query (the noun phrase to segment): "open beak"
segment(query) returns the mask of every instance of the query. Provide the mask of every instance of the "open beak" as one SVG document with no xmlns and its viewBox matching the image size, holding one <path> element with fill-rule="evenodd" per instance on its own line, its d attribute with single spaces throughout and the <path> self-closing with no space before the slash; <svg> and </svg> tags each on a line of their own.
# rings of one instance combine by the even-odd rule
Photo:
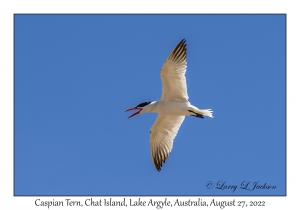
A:
<svg viewBox="0 0 300 210">
<path fill-rule="evenodd" d="M 139 111 L 135 113 L 128 117 L 129 118 L 130 118 L 140 113 L 142 109 L 141 108 L 133 107 L 134 108 L 130 108 L 125 111 L 126 112 L 132 110 L 139 110 Z"/>
</svg>

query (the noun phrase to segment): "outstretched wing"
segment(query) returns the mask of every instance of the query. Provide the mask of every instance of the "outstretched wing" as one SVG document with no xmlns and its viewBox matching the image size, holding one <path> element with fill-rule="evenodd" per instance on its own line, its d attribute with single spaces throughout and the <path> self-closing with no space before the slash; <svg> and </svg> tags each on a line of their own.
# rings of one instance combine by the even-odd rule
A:
<svg viewBox="0 0 300 210">
<path fill-rule="evenodd" d="M 151 152 L 152 160 L 157 170 L 160 171 L 162 166 L 162 164 L 168 157 L 168 156 L 172 149 L 173 143 L 173 141 L 185 117 L 183 116 L 169 115 L 163 114 L 159 114 L 157 118 L 150 131 L 150 148 Z"/>
<path fill-rule="evenodd" d="M 168 101 L 188 102 L 188 96 L 187 92 L 186 79 L 185 74 L 187 65 L 186 58 L 187 54 L 186 43 L 185 45 L 186 40 L 184 38 L 173 50 L 168 57 L 163 65 L 162 70 L 161 68 L 160 74 L 162 82 L 162 93 L 161 100 Z"/>
</svg>

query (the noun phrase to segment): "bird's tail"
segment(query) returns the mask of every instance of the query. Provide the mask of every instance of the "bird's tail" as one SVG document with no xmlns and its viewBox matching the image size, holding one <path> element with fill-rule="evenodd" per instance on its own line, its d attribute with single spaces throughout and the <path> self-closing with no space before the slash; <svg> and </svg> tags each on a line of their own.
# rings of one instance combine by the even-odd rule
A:
<svg viewBox="0 0 300 210">
<path fill-rule="evenodd" d="M 213 118 L 213 111 L 210 109 L 206 109 L 202 110 L 198 109 L 198 112 L 203 115 L 205 116 L 209 116 L 209 117 Z"/>
</svg>

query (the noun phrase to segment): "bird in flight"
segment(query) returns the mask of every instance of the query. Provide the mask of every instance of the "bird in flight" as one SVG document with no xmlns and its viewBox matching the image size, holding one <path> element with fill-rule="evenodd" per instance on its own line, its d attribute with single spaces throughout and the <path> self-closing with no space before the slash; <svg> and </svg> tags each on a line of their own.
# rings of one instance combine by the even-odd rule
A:
<svg viewBox="0 0 300 210">
<path fill-rule="evenodd" d="M 199 109 L 191 104 L 188 100 L 187 88 L 185 75 L 187 64 L 186 60 L 187 52 L 185 40 L 184 38 L 177 45 L 170 54 L 163 65 L 160 73 L 162 84 L 162 94 L 160 99 L 156 101 L 143 102 L 134 107 L 127 109 L 125 112 L 132 110 L 139 110 L 127 118 L 130 118 L 139 114 L 153 112 L 158 114 L 158 116 L 150 131 L 150 150 L 153 162 L 157 170 L 160 171 L 163 163 L 166 161 L 172 149 L 174 139 L 177 134 L 180 127 L 186 116 L 193 116 L 199 118 L 203 118 L 206 116 L 213 117 L 211 109 Z"/>
</svg>

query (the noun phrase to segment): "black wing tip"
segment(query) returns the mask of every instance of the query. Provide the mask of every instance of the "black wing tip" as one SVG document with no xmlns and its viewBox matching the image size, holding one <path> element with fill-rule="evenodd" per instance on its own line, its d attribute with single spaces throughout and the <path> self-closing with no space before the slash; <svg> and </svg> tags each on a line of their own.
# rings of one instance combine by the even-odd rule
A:
<svg viewBox="0 0 300 210">
<path fill-rule="evenodd" d="M 184 37 L 178 44 L 177 46 L 184 46 L 185 49 L 187 44 L 186 45 L 186 40 Z"/>
<path fill-rule="evenodd" d="M 163 165 L 164 162 L 165 164 L 165 162 L 168 158 L 168 156 L 162 159 L 158 158 L 158 157 L 154 159 L 154 163 L 155 167 L 156 168 L 158 172 L 160 172 Z"/>
<path fill-rule="evenodd" d="M 179 43 L 178 45 L 183 45 L 185 48 L 187 44 L 186 43 L 186 39 L 184 37 Z"/>
<path fill-rule="evenodd" d="M 186 46 L 187 46 L 186 41 L 186 39 L 182 39 L 175 47 L 172 51 L 171 54 L 177 55 L 183 52 L 184 54 L 188 53 L 185 51 L 187 51 Z"/>
<path fill-rule="evenodd" d="M 155 166 L 158 172 L 160 172 L 161 171 L 162 163 L 160 164 L 155 164 Z"/>
<path fill-rule="evenodd" d="M 154 162 L 155 167 L 159 173 L 161 171 L 162 163 L 163 162 L 158 159 L 155 159 Z"/>
<path fill-rule="evenodd" d="M 187 41 L 184 39 L 182 39 L 176 46 L 172 51 L 169 56 L 168 59 L 171 59 L 179 62 L 183 62 L 184 60 L 185 58 L 186 60 L 187 54 L 187 47 L 186 49 L 187 44 L 185 42 Z"/>
</svg>

